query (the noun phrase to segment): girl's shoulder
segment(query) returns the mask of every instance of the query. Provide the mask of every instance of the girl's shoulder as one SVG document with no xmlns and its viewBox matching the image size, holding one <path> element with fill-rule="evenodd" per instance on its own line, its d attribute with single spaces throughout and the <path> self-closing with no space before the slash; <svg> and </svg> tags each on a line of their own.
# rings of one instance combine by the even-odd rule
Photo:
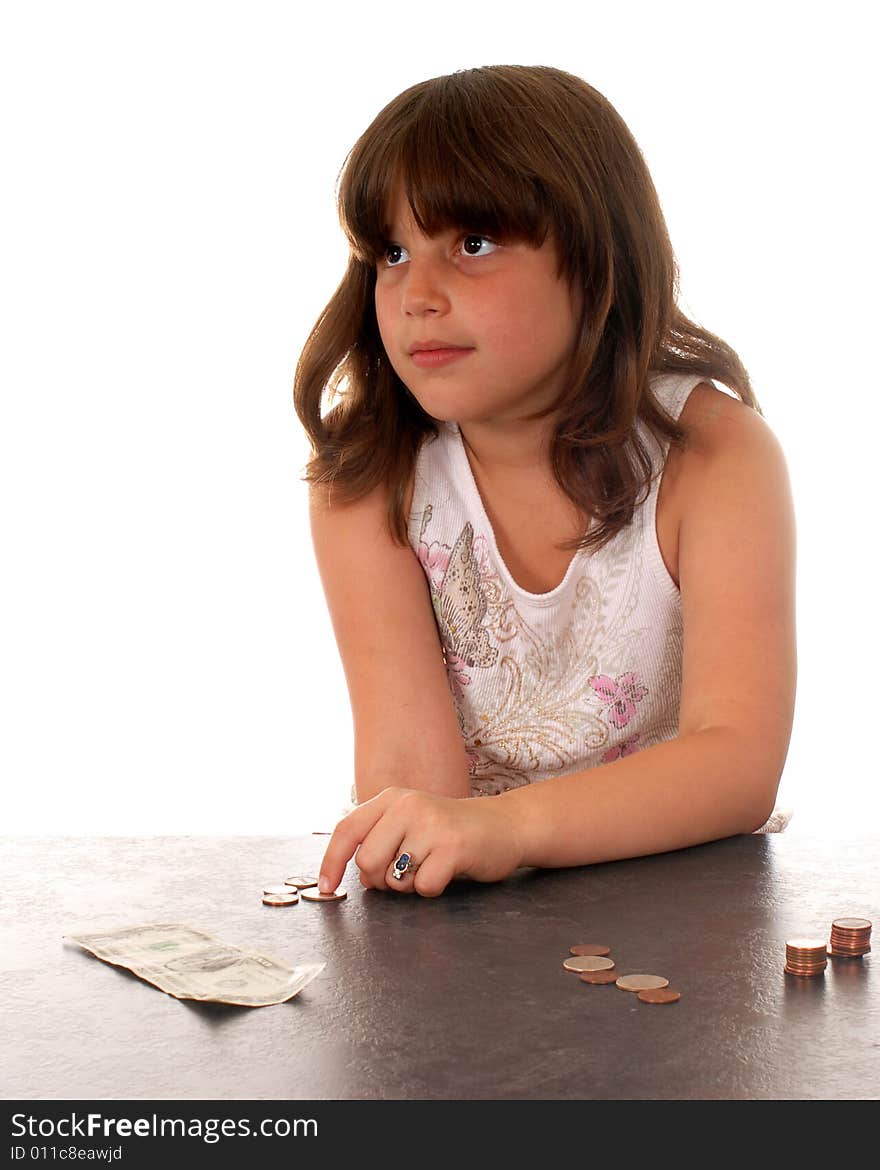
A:
<svg viewBox="0 0 880 1170">
<path fill-rule="evenodd" d="M 697 473 L 709 462 L 732 457 L 781 455 L 781 449 L 774 433 L 762 415 L 736 397 L 719 389 L 709 382 L 703 382 L 692 388 L 678 419 L 686 434 L 684 447 L 674 451 L 681 461 Z"/>
<path fill-rule="evenodd" d="M 660 484 L 656 521 L 657 533 L 666 564 L 678 584 L 680 541 L 685 526 L 695 527 L 702 513 L 714 514 L 721 524 L 723 515 L 740 517 L 753 506 L 746 501 L 755 500 L 755 493 L 785 502 L 790 494 L 786 461 L 779 441 L 763 417 L 740 400 L 708 383 L 699 383 L 690 393 L 678 418 L 685 431 L 684 447 L 670 447 Z"/>
</svg>

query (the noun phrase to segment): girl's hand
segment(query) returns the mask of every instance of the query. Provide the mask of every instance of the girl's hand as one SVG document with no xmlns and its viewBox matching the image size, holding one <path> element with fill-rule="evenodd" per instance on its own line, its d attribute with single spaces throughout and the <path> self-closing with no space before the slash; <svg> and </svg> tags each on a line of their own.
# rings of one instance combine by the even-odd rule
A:
<svg viewBox="0 0 880 1170">
<path fill-rule="evenodd" d="M 356 851 L 361 883 L 368 888 L 386 889 L 432 897 L 440 895 L 452 879 L 459 876 L 483 882 L 497 881 L 506 877 L 521 864 L 521 852 L 515 820 L 507 804 L 496 797 L 453 798 L 408 788 L 389 787 L 348 814 L 337 824 L 323 857 L 318 886 L 323 893 L 338 889 L 347 863 Z M 393 862 L 403 852 L 410 854 L 418 867 L 395 879 Z"/>
</svg>

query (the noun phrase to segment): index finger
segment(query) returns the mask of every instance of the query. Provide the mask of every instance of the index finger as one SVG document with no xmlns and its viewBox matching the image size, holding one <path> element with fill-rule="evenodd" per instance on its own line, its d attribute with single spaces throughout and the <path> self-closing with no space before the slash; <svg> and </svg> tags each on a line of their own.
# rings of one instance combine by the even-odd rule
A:
<svg viewBox="0 0 880 1170">
<path fill-rule="evenodd" d="M 380 794 L 355 809 L 339 821 L 331 835 L 321 863 L 318 881 L 319 891 L 323 893 L 333 892 L 338 888 L 348 862 L 352 857 L 358 847 L 384 812 L 384 806 Z"/>
</svg>

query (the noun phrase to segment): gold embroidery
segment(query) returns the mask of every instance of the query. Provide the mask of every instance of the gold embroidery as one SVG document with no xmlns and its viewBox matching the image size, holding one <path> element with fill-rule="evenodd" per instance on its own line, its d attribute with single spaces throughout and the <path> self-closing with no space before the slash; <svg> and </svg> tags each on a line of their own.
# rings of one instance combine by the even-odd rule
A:
<svg viewBox="0 0 880 1170">
<path fill-rule="evenodd" d="M 468 756 L 473 795 L 490 795 L 537 780 L 599 764 L 613 734 L 620 737 L 603 716 L 607 706 L 588 681 L 599 674 L 614 678 L 633 670 L 650 630 L 628 626 L 638 603 L 644 575 L 643 555 L 644 531 L 638 523 L 625 530 L 596 557 L 591 557 L 573 589 L 565 624 L 547 631 L 540 627 L 540 609 L 536 610 L 532 625 L 519 611 L 510 590 L 491 561 L 485 536 L 475 536 L 471 524 L 465 524 L 449 556 L 439 587 L 433 584 L 431 591 L 459 725 Z M 676 669 L 680 678 L 680 655 L 666 656 L 662 670 L 665 683 L 674 685 Z M 640 747 L 663 736 L 645 734 L 640 720 Z M 433 509 L 427 505 L 419 537 L 423 540 Z M 431 556 L 448 547 L 431 544 Z M 487 694 L 494 702 L 493 709 L 485 710 Z M 511 643 L 510 652 L 499 656 L 499 649 Z M 474 711 L 473 701 L 479 701 L 484 711 Z"/>
</svg>

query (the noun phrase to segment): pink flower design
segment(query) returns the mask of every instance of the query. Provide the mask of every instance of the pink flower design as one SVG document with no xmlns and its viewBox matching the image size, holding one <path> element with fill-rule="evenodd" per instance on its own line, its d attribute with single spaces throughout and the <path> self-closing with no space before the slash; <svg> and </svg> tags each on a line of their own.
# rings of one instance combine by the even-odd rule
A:
<svg viewBox="0 0 880 1170">
<path fill-rule="evenodd" d="M 447 647 L 444 654 L 444 659 L 447 669 L 450 683 L 456 697 L 460 700 L 464 699 L 462 688 L 470 685 L 472 680 L 469 674 L 465 673 L 467 666 L 466 661 Z"/>
<path fill-rule="evenodd" d="M 624 728 L 636 713 L 636 706 L 648 693 L 648 688 L 640 683 L 636 672 L 626 672 L 615 680 L 606 675 L 594 675 L 588 680 L 590 685 L 603 702 L 603 706 L 610 706 L 609 719 L 618 729 Z"/>
<path fill-rule="evenodd" d="M 640 736 L 638 732 L 620 744 L 610 748 L 601 756 L 601 763 L 609 763 L 632 754 L 639 750 L 638 743 Z"/>
<path fill-rule="evenodd" d="M 492 569 L 487 540 L 486 536 L 482 534 L 475 534 L 473 541 L 473 548 L 474 558 L 479 568 L 479 575 L 482 583 L 496 575 Z"/>
<path fill-rule="evenodd" d="M 435 541 L 429 545 L 424 541 L 419 541 L 418 558 L 433 588 L 439 590 L 445 572 L 450 558 L 451 550 Z"/>
</svg>

